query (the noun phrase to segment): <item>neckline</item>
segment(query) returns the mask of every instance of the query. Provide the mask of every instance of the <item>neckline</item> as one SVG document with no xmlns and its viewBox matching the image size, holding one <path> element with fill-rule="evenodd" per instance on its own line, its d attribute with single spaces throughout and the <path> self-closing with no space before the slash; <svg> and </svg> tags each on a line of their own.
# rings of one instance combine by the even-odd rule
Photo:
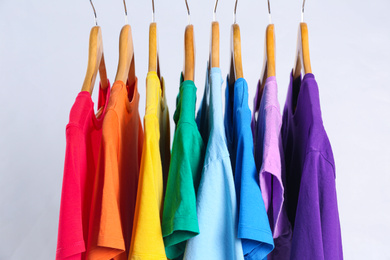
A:
<svg viewBox="0 0 390 260">
<path fill-rule="evenodd" d="M 211 112 L 208 118 L 209 122 L 209 127 L 213 126 L 214 131 L 222 131 L 225 136 L 224 124 L 223 120 L 222 99 L 222 91 L 221 93 L 223 83 L 223 79 L 221 73 L 221 69 L 218 67 L 213 67 L 208 69 L 207 80 L 205 91 L 207 90 L 208 99 L 209 113 Z M 214 80 L 220 81 L 216 84 L 212 84 Z"/>
<path fill-rule="evenodd" d="M 156 71 L 149 71 L 147 74 L 147 78 L 150 77 L 156 78 L 158 80 L 161 91 L 160 95 L 163 99 L 164 96 L 165 98 L 164 79 L 163 77 L 160 78 L 157 73 Z"/>
<path fill-rule="evenodd" d="M 109 98 L 111 90 L 110 82 L 108 80 L 108 85 L 106 90 L 102 90 L 100 83 L 99 86 L 99 95 L 98 99 L 100 99 L 101 95 L 105 95 L 105 102 L 100 116 L 98 118 L 96 115 L 95 106 L 94 108 L 95 103 L 93 102 L 91 94 L 87 91 L 81 91 L 78 96 L 86 96 L 89 102 L 90 102 L 91 108 L 90 113 L 92 113 L 91 118 L 92 116 L 92 121 L 94 126 L 97 130 L 101 129 L 103 122 L 105 113 L 106 113 Z"/>
<path fill-rule="evenodd" d="M 153 71 L 149 71 L 147 74 L 147 78 L 153 78 L 158 81 L 159 86 L 158 91 L 158 98 L 159 98 L 161 102 L 159 102 L 160 104 L 161 110 L 163 111 L 168 108 L 167 107 L 166 101 L 165 84 L 164 77 L 161 76 L 160 78 L 157 73 L 158 72 Z"/>
<path fill-rule="evenodd" d="M 114 83 L 113 88 L 117 85 L 120 85 L 120 91 L 125 91 L 126 93 L 126 97 L 124 100 L 127 112 L 130 113 L 132 112 L 134 104 L 135 104 L 139 97 L 138 88 L 138 79 L 139 78 L 135 77 L 135 81 L 133 86 L 129 86 L 122 81 L 120 80 L 118 80 Z M 129 97 L 131 93 L 131 99 L 130 101 Z"/>
<path fill-rule="evenodd" d="M 261 85 L 261 79 L 258 80 L 257 85 L 257 89 L 254 100 L 254 106 L 253 117 L 257 122 L 257 117 L 255 118 L 255 113 L 258 113 L 260 109 L 261 105 L 261 101 L 263 97 L 265 91 L 263 91 L 267 88 L 269 84 L 275 84 L 277 87 L 277 81 L 275 76 L 271 76 L 267 78 L 265 82 L 264 87 L 263 89 L 260 89 Z"/>
<path fill-rule="evenodd" d="M 184 86 L 188 86 L 186 85 L 192 86 L 196 88 L 195 82 L 191 80 L 184 80 L 186 81 L 182 81 L 180 84 L 180 89 L 184 88 Z"/>
<path fill-rule="evenodd" d="M 301 76 L 295 79 L 293 77 L 293 71 L 291 71 L 290 78 L 290 92 L 288 104 L 289 108 L 289 112 L 290 116 L 295 120 L 301 113 L 300 110 L 302 110 L 302 101 L 301 101 L 303 93 L 301 92 L 306 91 L 306 82 L 311 79 L 315 80 L 314 74 L 310 73 L 305 74 L 303 77 Z M 294 111 L 294 84 L 295 82 L 299 82 L 295 84 L 299 84 L 299 88 L 296 100 L 296 106 Z"/>
<path fill-rule="evenodd" d="M 191 80 L 182 81 L 183 77 L 181 75 L 181 81 L 180 86 L 179 93 L 176 99 L 176 109 L 174 113 L 174 120 L 176 125 L 178 125 L 181 121 L 184 122 L 195 122 L 196 102 L 196 95 L 197 89 L 195 83 Z M 184 115 L 188 114 L 192 116 L 189 118 L 186 116 L 183 117 L 183 113 Z M 190 113 L 183 112 L 188 110 L 192 111 Z M 184 98 L 186 102 L 182 102 Z M 189 95 L 192 98 L 188 98 Z"/>
</svg>

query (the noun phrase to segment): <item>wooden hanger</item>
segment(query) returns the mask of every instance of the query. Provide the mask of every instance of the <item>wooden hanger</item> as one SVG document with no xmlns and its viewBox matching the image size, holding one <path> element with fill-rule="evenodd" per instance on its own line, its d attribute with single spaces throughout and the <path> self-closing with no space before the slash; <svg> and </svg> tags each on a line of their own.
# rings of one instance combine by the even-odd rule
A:
<svg viewBox="0 0 390 260">
<path fill-rule="evenodd" d="M 135 73 L 133 43 L 131 29 L 130 25 L 126 24 L 122 29 L 120 34 L 119 45 L 119 59 L 117 71 L 115 81 L 119 80 L 126 84 L 130 86 L 135 83 Z"/>
<path fill-rule="evenodd" d="M 186 5 L 188 14 L 188 18 L 189 24 L 186 26 L 185 31 L 184 43 L 185 47 L 184 64 L 184 70 L 183 68 L 184 76 L 184 80 L 190 80 L 194 81 L 195 59 L 195 50 L 193 26 L 190 22 L 190 12 L 187 0 L 185 0 Z"/>
<path fill-rule="evenodd" d="M 307 24 L 303 22 L 301 22 L 298 29 L 298 34 L 297 45 L 295 62 L 293 70 L 293 75 L 294 79 L 295 79 L 301 76 L 301 72 L 303 68 L 303 76 L 307 73 L 312 73 L 311 65 L 310 60 L 309 45 Z"/>
<path fill-rule="evenodd" d="M 238 1 L 239 0 L 235 0 L 235 5 L 233 17 L 234 22 L 231 28 L 231 61 L 229 77 L 229 84 L 234 86 L 234 82 L 238 79 L 243 77 L 242 57 L 241 54 L 241 45 L 240 28 L 238 24 L 236 22 L 236 13 Z"/>
<path fill-rule="evenodd" d="M 216 0 L 215 3 L 213 16 L 213 20 L 211 28 L 211 42 L 210 46 L 209 65 L 209 69 L 213 67 L 219 67 L 220 65 L 220 56 L 219 58 L 220 52 L 220 38 L 219 23 L 215 20 L 216 15 L 216 11 L 218 3 L 218 0 Z"/>
<path fill-rule="evenodd" d="M 264 54 L 262 70 L 260 78 L 260 91 L 262 91 L 264 87 L 267 78 L 274 76 L 276 76 L 275 52 L 275 41 L 274 24 L 272 24 L 271 13 L 270 5 L 270 1 L 268 0 L 269 25 L 267 26 L 265 35 Z"/>
<path fill-rule="evenodd" d="M 229 77 L 229 81 L 232 85 L 238 79 L 243 77 L 242 57 L 241 54 L 241 45 L 240 28 L 238 24 L 234 23 L 232 26 L 231 33 L 231 63 Z"/>
<path fill-rule="evenodd" d="M 194 77 L 195 59 L 194 37 L 193 28 L 193 24 L 192 26 L 191 24 L 186 26 L 185 33 L 185 52 L 184 73 L 184 80 L 190 80 L 194 81 Z"/>
<path fill-rule="evenodd" d="M 153 18 L 153 20 L 149 28 L 149 64 L 148 71 L 150 72 L 152 71 L 157 72 L 159 79 L 160 77 L 160 69 L 158 51 L 157 29 L 157 26 L 155 22 L 155 18 L 154 0 L 152 0 Z"/>
<path fill-rule="evenodd" d="M 219 23 L 215 21 L 213 21 L 212 24 L 211 35 L 210 54 L 210 59 L 209 66 L 210 68 L 215 67 L 219 67 L 220 65 L 220 56 L 219 58 L 220 52 L 220 44 L 219 37 L 220 39 L 219 27 Z"/>
<path fill-rule="evenodd" d="M 97 73 L 99 71 L 101 87 L 104 91 L 108 86 L 108 82 L 105 63 L 104 58 L 102 38 L 101 28 L 98 26 L 94 26 L 91 30 L 90 34 L 89 43 L 89 48 L 88 63 L 86 75 L 83 83 L 81 91 L 88 91 L 91 95 L 95 84 Z"/>
<path fill-rule="evenodd" d="M 131 86 L 135 83 L 136 79 L 135 72 L 135 62 L 133 44 L 131 28 L 129 24 L 122 27 L 120 35 L 119 44 L 119 58 L 117 71 L 115 81 L 121 81 L 129 86 Z M 125 12 L 126 24 L 127 22 L 127 10 L 125 0 L 123 0 Z"/>
<path fill-rule="evenodd" d="M 264 87 L 267 78 L 271 77 L 272 76 L 276 76 L 275 52 L 275 47 L 274 28 L 274 24 L 269 24 L 266 29 L 265 39 L 265 43 L 263 65 L 261 75 L 261 79 L 260 83 L 261 83 L 260 89 L 262 90 Z"/>
<path fill-rule="evenodd" d="M 160 73 L 160 68 L 158 51 L 157 32 L 157 27 L 155 22 L 154 22 L 150 24 L 149 33 L 149 65 L 148 70 L 149 72 L 153 71 L 157 73 L 158 77 L 161 78 Z"/>
<path fill-rule="evenodd" d="M 148 70 L 149 72 L 153 71 L 157 72 L 158 64 L 158 60 L 157 41 L 157 27 L 155 22 L 153 22 L 150 24 L 149 31 L 149 66 Z"/>
<path fill-rule="evenodd" d="M 263 64 L 260 81 L 260 86 L 259 93 L 262 93 L 263 90 L 265 85 L 266 79 L 272 76 L 276 76 L 275 52 L 274 26 L 273 24 L 269 24 L 266 29 L 264 51 L 264 55 Z M 259 107 L 262 98 L 258 98 L 257 101 L 256 107 Z"/>
</svg>

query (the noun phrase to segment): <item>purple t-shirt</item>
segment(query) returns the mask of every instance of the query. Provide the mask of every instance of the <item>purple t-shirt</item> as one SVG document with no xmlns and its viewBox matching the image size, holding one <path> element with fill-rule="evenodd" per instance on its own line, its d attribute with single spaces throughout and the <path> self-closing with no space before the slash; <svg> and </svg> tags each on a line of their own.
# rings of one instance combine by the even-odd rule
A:
<svg viewBox="0 0 390 260">
<path fill-rule="evenodd" d="M 341 236 L 335 182 L 335 165 L 331 146 L 322 122 L 318 87 L 313 74 L 306 74 L 303 79 L 299 78 L 294 80 L 291 73 L 287 97 L 283 115 L 282 134 L 286 171 L 286 204 L 288 217 L 293 229 L 291 255 L 290 259 L 299 259 L 334 260 L 343 259 Z"/>
<path fill-rule="evenodd" d="M 268 255 L 268 259 L 288 259 L 290 254 L 291 238 L 291 228 L 288 220 L 284 203 L 284 184 L 285 178 L 283 148 L 280 134 L 282 122 L 277 94 L 278 94 L 277 83 L 275 77 L 268 77 L 261 93 L 259 84 L 254 101 L 254 106 L 251 125 L 255 150 L 255 160 L 257 169 L 259 173 L 260 186 L 264 202 L 274 239 L 275 249 Z"/>
</svg>

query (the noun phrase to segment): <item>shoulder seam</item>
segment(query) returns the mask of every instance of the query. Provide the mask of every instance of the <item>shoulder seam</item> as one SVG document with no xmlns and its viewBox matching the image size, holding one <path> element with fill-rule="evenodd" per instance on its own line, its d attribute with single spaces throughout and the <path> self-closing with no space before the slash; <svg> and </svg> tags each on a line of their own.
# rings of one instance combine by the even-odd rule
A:
<svg viewBox="0 0 390 260">
<path fill-rule="evenodd" d="M 274 108 L 279 111 L 280 114 L 280 106 L 279 108 L 275 105 L 271 104 L 273 105 L 268 105 L 264 107 L 264 111 L 265 110 L 269 108 Z"/>
<path fill-rule="evenodd" d="M 179 121 L 176 127 L 177 128 L 182 125 L 191 125 L 189 126 L 196 128 L 199 132 L 196 122 L 180 121 Z"/>
<path fill-rule="evenodd" d="M 230 160 L 230 155 L 228 154 L 226 155 L 218 155 L 217 157 L 213 158 L 206 163 L 207 164 L 204 164 L 203 168 L 207 167 L 213 163 L 216 162 L 220 161 L 218 162 L 220 162 L 225 159 L 227 159 L 225 158 L 229 159 L 229 163 L 231 163 Z M 205 160 L 206 162 L 206 157 Z M 210 157 L 208 158 L 210 159 Z"/>
<path fill-rule="evenodd" d="M 306 155 L 306 156 L 310 154 L 311 153 L 316 153 L 320 154 L 323 159 L 332 167 L 334 175 L 336 178 L 335 172 L 335 168 L 334 164 L 325 157 L 321 151 L 317 150 L 311 150 L 307 152 Z"/>
<path fill-rule="evenodd" d="M 71 127 L 75 127 L 81 129 L 79 130 L 83 130 L 83 127 L 79 124 L 75 122 L 70 122 L 66 125 L 66 129 L 67 129 Z"/>
</svg>

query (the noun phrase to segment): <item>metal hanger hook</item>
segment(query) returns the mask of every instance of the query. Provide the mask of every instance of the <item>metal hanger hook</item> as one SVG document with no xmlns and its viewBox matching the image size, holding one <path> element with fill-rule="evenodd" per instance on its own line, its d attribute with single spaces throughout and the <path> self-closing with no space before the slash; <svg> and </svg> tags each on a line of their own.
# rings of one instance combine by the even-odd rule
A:
<svg viewBox="0 0 390 260">
<path fill-rule="evenodd" d="M 267 0 L 268 4 L 268 8 L 269 18 L 269 24 L 272 24 L 272 18 L 271 13 L 270 2 L 271 1 Z"/>
<path fill-rule="evenodd" d="M 301 12 L 301 22 L 304 22 L 304 14 L 305 0 L 303 0 L 303 2 Z"/>
<path fill-rule="evenodd" d="M 233 17 L 233 23 L 236 24 L 236 13 L 238 2 L 238 0 L 236 0 L 235 3 L 235 5 Z"/>
<path fill-rule="evenodd" d="M 215 3 L 213 14 L 213 21 L 216 21 L 216 13 L 218 2 L 218 0 L 216 0 Z"/>
<path fill-rule="evenodd" d="M 188 16 L 188 24 L 191 24 L 190 17 L 190 11 L 189 6 L 187 0 L 185 0 L 187 10 Z"/>
<path fill-rule="evenodd" d="M 94 15 L 95 25 L 98 26 L 97 19 L 96 11 L 94 6 L 92 2 L 92 0 L 90 0 L 91 5 L 93 9 Z"/>
<path fill-rule="evenodd" d="M 154 24 L 155 20 L 155 9 L 154 0 L 152 0 L 152 21 Z"/>
<path fill-rule="evenodd" d="M 123 0 L 124 7 L 125 11 L 125 24 L 128 24 L 128 16 L 126 4 L 125 0 Z"/>
</svg>

